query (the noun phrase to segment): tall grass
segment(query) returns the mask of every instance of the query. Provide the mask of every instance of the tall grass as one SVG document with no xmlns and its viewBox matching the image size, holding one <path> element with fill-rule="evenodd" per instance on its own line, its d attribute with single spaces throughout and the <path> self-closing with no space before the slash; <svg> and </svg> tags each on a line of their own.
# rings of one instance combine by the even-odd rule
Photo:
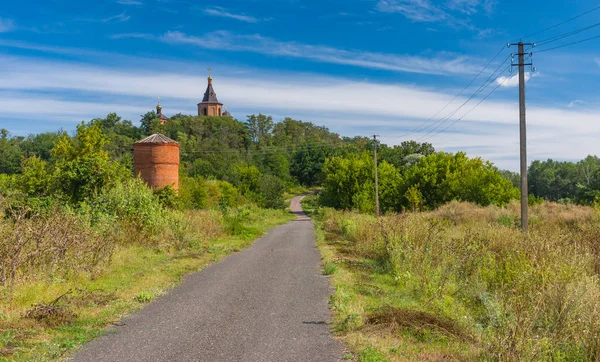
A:
<svg viewBox="0 0 600 362">
<path fill-rule="evenodd" d="M 363 214 L 325 209 L 322 215 L 322 225 L 325 231 L 338 235 L 351 242 L 344 252 L 347 257 L 377 261 L 386 274 L 392 277 L 397 296 L 388 300 L 386 308 L 392 307 L 408 316 L 406 308 L 435 315 L 453 323 L 472 338 L 463 341 L 478 351 L 478 359 L 512 361 L 600 360 L 600 218 L 593 208 L 544 203 L 533 207 L 530 233 L 526 235 L 516 228 L 518 208 L 514 203 L 505 208 L 491 207 L 484 208 L 465 203 L 451 203 L 433 212 L 384 216 L 378 219 Z M 369 315 L 361 320 L 368 321 Z"/>
</svg>

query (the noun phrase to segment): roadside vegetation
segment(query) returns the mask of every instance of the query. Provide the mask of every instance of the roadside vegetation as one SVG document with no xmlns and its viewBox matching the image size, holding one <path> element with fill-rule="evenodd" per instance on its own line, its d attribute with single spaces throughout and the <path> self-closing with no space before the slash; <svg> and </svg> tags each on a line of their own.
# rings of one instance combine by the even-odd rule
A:
<svg viewBox="0 0 600 362">
<path fill-rule="evenodd" d="M 441 360 L 506 361 L 593 361 L 600 359 L 600 286 L 598 280 L 600 269 L 600 216 L 598 208 L 542 203 L 532 208 L 532 223 L 529 236 L 517 229 L 519 211 L 517 203 L 510 203 L 505 207 L 490 206 L 484 207 L 462 202 L 451 202 L 431 212 L 394 214 L 378 218 L 356 212 L 322 208 L 315 214 L 319 231 L 318 242 L 325 264 L 336 290 L 330 301 L 334 314 L 334 329 L 343 341 L 352 348 L 360 361 L 436 361 Z"/>
<path fill-rule="evenodd" d="M 378 145 L 381 211 L 387 215 L 375 220 L 373 141 L 365 137 L 342 137 L 327 128 L 288 118 L 275 123 L 269 115 L 249 115 L 244 122 L 224 117 L 195 117 L 178 114 L 162 125 L 153 111 L 141 117 L 139 127 L 115 114 L 81 123 L 73 134 L 62 131 L 19 137 L 0 129 L 0 360 L 54 361 L 95 336 L 133 310 L 165 293 L 185 275 L 245 247 L 267 230 L 294 217 L 284 210 L 291 197 L 319 187 L 319 196 L 308 196 L 304 201 L 305 210 L 318 221 L 320 246 L 325 260 L 323 272 L 332 277 L 337 290 L 332 299 L 336 330 L 363 361 L 456 358 L 466 360 L 598 360 L 598 273 L 598 198 L 600 194 L 600 159 L 590 156 L 579 162 L 534 161 L 530 169 L 532 230 L 527 237 L 517 231 L 518 213 L 514 202 L 519 196 L 517 175 L 478 158 L 436 151 L 431 144 L 406 141 L 397 146 Z M 180 143 L 181 161 L 178 193 L 168 187 L 153 191 L 133 174 L 132 143 L 158 131 Z"/>
</svg>

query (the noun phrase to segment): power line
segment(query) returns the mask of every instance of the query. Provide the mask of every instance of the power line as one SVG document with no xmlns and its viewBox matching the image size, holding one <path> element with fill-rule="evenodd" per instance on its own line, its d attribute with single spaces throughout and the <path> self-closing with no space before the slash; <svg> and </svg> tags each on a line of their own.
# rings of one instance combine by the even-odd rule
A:
<svg viewBox="0 0 600 362">
<path fill-rule="evenodd" d="M 425 138 L 434 132 L 445 123 L 452 117 L 461 109 L 475 97 L 478 95 L 494 81 L 492 79 L 498 71 L 506 62 L 510 57 L 509 55 L 494 71 L 471 96 L 456 109 L 445 117 L 442 118 L 433 124 L 438 124 L 424 135 L 420 137 L 417 141 L 419 141 Z M 500 73 L 501 75 L 504 71 Z"/>
<path fill-rule="evenodd" d="M 494 88 L 472 108 L 460 117 L 446 127 L 432 135 L 423 140 L 427 140 L 432 138 L 436 136 L 445 131 L 461 120 L 469 114 L 482 103 L 487 99 L 501 86 L 510 78 L 506 77 L 505 79 L 500 82 L 498 82 L 498 85 Z M 502 74 L 511 67 L 512 67 L 512 65 L 507 68 L 500 74 Z"/>
<path fill-rule="evenodd" d="M 544 49 L 537 51 L 536 52 L 536 53 L 540 53 L 549 51 L 565 47 L 581 43 L 600 38 L 600 35 L 576 41 L 570 43 L 564 44 L 550 48 Z"/>
<path fill-rule="evenodd" d="M 578 29 L 565 33 L 549 38 L 540 41 L 536 41 L 535 44 L 536 47 L 541 46 L 569 37 L 580 33 L 591 29 L 595 27 L 600 26 L 600 22 L 599 22 L 583 28 Z"/>
<path fill-rule="evenodd" d="M 600 6 L 598 6 L 585 12 L 568 19 L 559 23 L 546 28 L 541 30 L 521 37 L 522 38 L 528 38 L 532 36 L 537 35 L 544 32 L 552 29 L 562 25 L 578 18 L 600 9 Z"/>
<path fill-rule="evenodd" d="M 501 53 L 507 46 L 503 46 L 493 57 L 481 70 L 457 95 L 444 106 L 439 110 L 432 116 L 420 125 L 405 134 L 401 134 L 398 138 L 407 137 L 413 134 L 421 131 L 429 127 L 430 127 L 427 123 L 439 115 L 443 111 L 461 95 L 470 87 L 473 83 Z"/>
</svg>

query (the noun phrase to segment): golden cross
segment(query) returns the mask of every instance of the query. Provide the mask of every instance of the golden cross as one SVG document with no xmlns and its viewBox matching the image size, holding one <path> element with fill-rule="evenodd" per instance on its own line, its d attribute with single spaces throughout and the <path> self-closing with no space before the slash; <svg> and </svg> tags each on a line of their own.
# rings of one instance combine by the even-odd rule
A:
<svg viewBox="0 0 600 362">
<path fill-rule="evenodd" d="M 209 77 L 213 76 L 212 75 L 212 70 L 213 70 L 210 66 L 208 69 Z"/>
</svg>

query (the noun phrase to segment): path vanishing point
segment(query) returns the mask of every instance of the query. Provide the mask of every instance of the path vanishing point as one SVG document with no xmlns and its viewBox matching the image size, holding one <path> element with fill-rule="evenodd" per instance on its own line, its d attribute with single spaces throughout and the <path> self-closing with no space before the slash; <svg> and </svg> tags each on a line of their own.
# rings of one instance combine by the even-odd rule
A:
<svg viewBox="0 0 600 362">
<path fill-rule="evenodd" d="M 328 324 L 330 317 L 328 298 L 331 292 L 329 281 L 321 274 L 320 255 L 315 246 L 313 224 L 302 211 L 300 204 L 301 196 L 291 201 L 291 210 L 299 216 L 296 220 L 274 229 L 250 247 L 200 271 L 187 276 L 179 286 L 123 320 L 120 326 L 112 328 L 114 332 L 98 338 L 83 347 L 71 360 L 78 362 L 163 361 L 167 362 L 184 361 L 340 361 L 343 354 L 342 344 L 331 337 Z"/>
</svg>

